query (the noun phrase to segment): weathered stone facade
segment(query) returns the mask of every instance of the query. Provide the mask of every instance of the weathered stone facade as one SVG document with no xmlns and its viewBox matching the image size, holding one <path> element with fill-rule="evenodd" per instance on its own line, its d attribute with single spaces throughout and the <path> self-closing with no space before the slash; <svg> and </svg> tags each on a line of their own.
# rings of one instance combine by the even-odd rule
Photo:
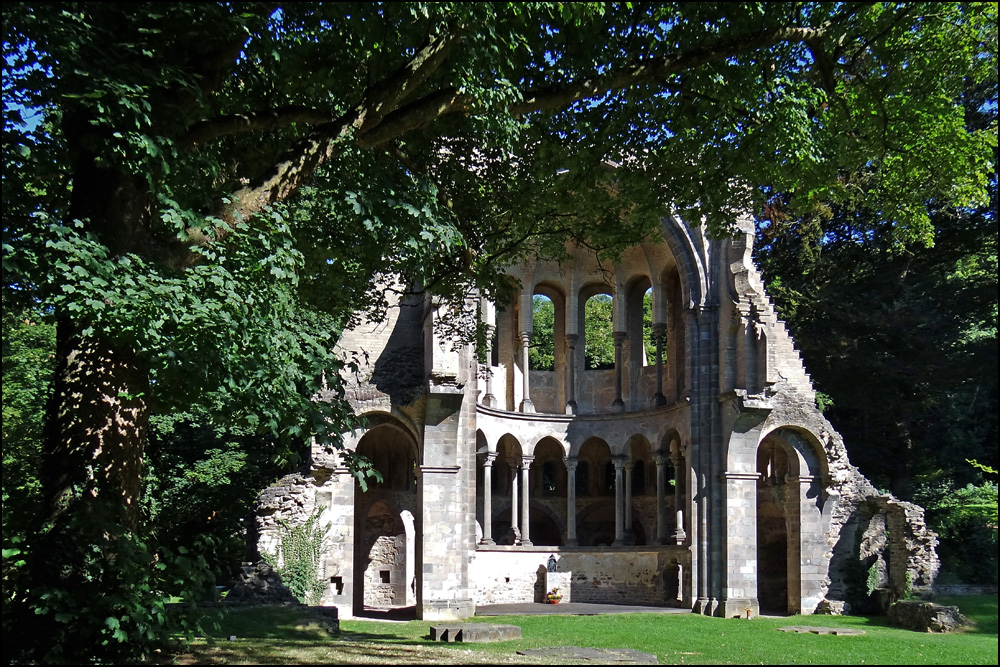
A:
<svg viewBox="0 0 1000 667">
<path fill-rule="evenodd" d="M 540 601 L 553 580 L 567 601 L 686 606 L 706 614 L 842 612 L 863 597 L 871 568 L 895 600 L 908 588 L 930 587 L 936 573 L 935 536 L 925 528 L 921 509 L 880 493 L 849 463 L 843 441 L 815 406 L 815 392 L 784 324 L 778 320 L 751 259 L 752 224 L 734 239 L 709 240 L 696 228 L 670 215 L 663 220 L 663 242 L 642 244 L 626 252 L 615 266 L 602 265 L 583 248 L 571 248 L 568 262 L 533 261 L 508 270 L 521 286 L 519 297 L 501 313 L 487 301 L 456 304 L 481 317 L 496 334 L 487 365 L 480 368 L 471 349 L 444 338 L 435 322 L 456 305 L 410 298 L 394 305 L 384 321 L 366 323 L 344 334 L 339 346 L 365 362 L 362 375 L 346 377 L 348 397 L 367 427 L 343 436 L 346 447 L 371 459 L 385 478 L 363 492 L 337 452 L 314 451 L 311 473 L 289 478 L 262 497 L 261 549 L 274 551 L 275 518 L 320 511 L 330 530 L 324 563 L 330 586 L 323 601 L 347 617 L 364 605 L 416 605 L 419 617 L 429 620 L 467 618 L 478 604 Z M 586 299 L 601 293 L 612 298 L 615 369 L 588 369 L 586 363 Z M 534 295 L 550 297 L 556 312 L 553 371 L 528 368 Z M 652 326 L 643 331 L 643 298 L 652 291 Z M 647 353 L 643 340 L 655 340 L 656 354 Z"/>
</svg>

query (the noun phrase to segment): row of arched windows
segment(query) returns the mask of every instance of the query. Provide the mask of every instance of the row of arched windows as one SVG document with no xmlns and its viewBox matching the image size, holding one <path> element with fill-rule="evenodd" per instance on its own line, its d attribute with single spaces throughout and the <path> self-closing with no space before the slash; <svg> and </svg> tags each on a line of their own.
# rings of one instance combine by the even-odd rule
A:
<svg viewBox="0 0 1000 667">
<path fill-rule="evenodd" d="M 584 306 L 584 322 L 583 341 L 585 370 L 614 369 L 615 357 L 613 334 L 613 297 L 606 293 L 598 293 L 587 299 Z M 556 309 L 551 297 L 536 292 L 533 296 L 533 331 L 529 354 L 531 371 L 555 371 L 556 319 Z M 642 337 L 643 367 L 655 364 L 656 343 L 652 327 L 652 286 L 643 294 L 642 307 Z"/>
</svg>

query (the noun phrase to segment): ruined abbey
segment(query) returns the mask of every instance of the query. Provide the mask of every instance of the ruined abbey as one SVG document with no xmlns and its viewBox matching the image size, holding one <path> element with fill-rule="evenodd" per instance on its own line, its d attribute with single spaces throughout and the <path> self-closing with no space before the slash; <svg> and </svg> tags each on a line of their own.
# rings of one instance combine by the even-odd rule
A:
<svg viewBox="0 0 1000 667">
<path fill-rule="evenodd" d="M 631 248 L 615 265 L 601 265 L 589 250 L 574 249 L 568 262 L 533 261 L 508 269 L 520 286 L 519 298 L 502 310 L 485 300 L 453 305 L 423 298 L 398 301 L 384 321 L 366 322 L 342 336 L 340 347 L 364 360 L 360 375 L 347 376 L 349 401 L 366 426 L 343 436 L 346 447 L 370 459 L 383 477 L 363 491 L 338 452 L 313 448 L 310 470 L 286 477 L 261 495 L 258 516 L 261 551 L 275 552 L 282 523 L 316 515 L 327 531 L 322 555 L 323 605 L 335 605 L 344 619 L 366 607 L 415 605 L 417 617 L 430 620 L 468 618 L 478 605 L 541 601 L 555 580 L 565 601 L 684 607 L 715 616 L 842 612 L 864 597 L 871 576 L 890 598 L 931 584 L 936 573 L 935 536 L 924 527 L 922 509 L 879 492 L 849 463 L 842 439 L 816 407 L 814 388 L 784 324 L 778 319 L 751 258 L 753 225 L 745 220 L 734 239 L 708 239 L 699 227 L 667 215 L 660 240 Z M 603 294 L 613 310 L 614 368 L 587 368 L 586 300 Z M 471 348 L 447 339 L 434 322 L 457 305 L 480 317 L 495 335 L 484 368 Z M 552 369 L 532 370 L 529 362 L 534 296 L 548 296 L 555 310 Z M 651 291 L 651 321 L 644 324 L 643 299 Z"/>
</svg>

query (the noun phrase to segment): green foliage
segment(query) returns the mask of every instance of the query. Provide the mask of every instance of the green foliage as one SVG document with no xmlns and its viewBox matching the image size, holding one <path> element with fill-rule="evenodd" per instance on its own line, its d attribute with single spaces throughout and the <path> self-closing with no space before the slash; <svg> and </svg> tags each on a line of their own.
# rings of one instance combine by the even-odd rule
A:
<svg viewBox="0 0 1000 667">
<path fill-rule="evenodd" d="M 867 596 L 871 597 L 877 588 L 880 580 L 880 573 L 878 567 L 878 561 L 877 561 L 871 565 L 867 572 L 866 583 L 866 592 Z"/>
<path fill-rule="evenodd" d="M 643 297 L 643 330 L 644 334 L 643 343 L 646 360 L 646 365 L 655 365 L 656 355 L 656 342 L 652 327 L 652 294 L 651 290 L 647 290 Z M 666 353 L 666 347 L 662 352 Z"/>
<path fill-rule="evenodd" d="M 820 391 L 816 391 L 815 399 L 817 407 L 821 412 L 825 412 L 834 405 L 833 399 L 825 393 Z"/>
<path fill-rule="evenodd" d="M 224 430 L 210 426 L 210 417 L 195 405 L 190 411 L 151 417 L 145 461 L 143 501 L 144 520 L 160 545 L 175 550 L 182 547 L 203 555 L 211 571 L 223 577 L 246 558 L 247 540 L 246 520 L 253 515 L 255 500 L 259 491 L 288 469 L 275 458 L 284 459 L 287 449 L 272 438 L 262 437 L 247 427 Z M 200 535 L 212 535 L 214 542 L 211 552 L 199 552 L 198 545 Z"/>
<path fill-rule="evenodd" d="M 15 534 L 25 534 L 37 514 L 42 495 L 39 471 L 41 460 L 43 421 L 54 363 L 55 327 L 42 311 L 36 308 L 23 309 L 10 301 L 4 291 L 2 322 L 2 433 L 3 459 L 2 514 L 4 540 Z"/>
<path fill-rule="evenodd" d="M 585 345 L 585 369 L 613 369 L 615 365 L 615 346 L 613 336 L 613 300 L 609 295 L 599 294 L 588 299 L 585 305 L 586 336 Z"/>
<path fill-rule="evenodd" d="M 365 313 L 379 315 L 393 292 L 457 302 L 477 292 L 505 303 L 514 287 L 500 278 L 506 265 L 529 254 L 563 258 L 570 238 L 610 261 L 656 229 L 669 201 L 677 214 L 724 234 L 741 214 L 787 194 L 786 210 L 809 214 L 829 200 L 843 222 L 860 210 L 874 211 L 888 252 L 950 226 L 930 214 L 982 202 L 992 165 L 995 128 L 966 125 L 976 105 L 955 104 L 965 85 L 995 80 L 996 5 L 932 3 L 897 6 L 838 4 L 477 3 L 281 4 L 165 3 L 134 7 L 112 3 L 6 3 L 4 7 L 3 307 L 38 308 L 74 333 L 106 341 L 112 355 L 139 359 L 127 396 L 141 393 L 150 413 L 169 416 L 197 403 L 217 434 L 245 428 L 277 448 L 268 458 L 290 460 L 303 440 L 334 448 L 354 417 L 340 384 L 344 364 L 333 351 L 338 332 Z M 109 525 L 138 525 L 138 479 L 105 480 L 95 497 L 120 497 L 133 514 L 125 523 L 113 507 L 81 505 L 37 534 L 71 542 L 65 567 L 104 586 L 81 586 L 73 604 L 92 605 L 95 618 L 116 618 L 129 638 L 160 625 L 133 625 L 144 571 L 155 548 L 138 532 L 95 529 L 98 510 Z M 970 406 L 946 451 L 981 459 L 997 411 L 987 383 L 951 383 L 935 409 Z M 223 437 L 193 462 L 190 481 L 164 462 L 151 466 L 157 488 L 226 489 L 249 461 Z M 79 627 L 53 620 L 29 659 L 72 659 L 102 636 L 80 615 Z M 949 264 L 963 302 L 988 281 L 996 253 L 986 243 L 977 259 Z M 9 452 L 26 466 L 9 488 L 29 499 L 37 411 L 20 411 L 25 433 Z M 62 474 L 60 448 L 95 448 L 69 432 L 42 441 L 53 469 L 38 506 L 49 509 Z M 607 334 L 587 335 L 587 367 L 612 365 L 610 302 L 595 301 Z M 31 568 L 35 544 L 27 545 L 30 604 L 41 609 L 40 594 L 74 590 Z M 970 349 L 995 339 L 995 322 L 977 316 L 962 323 L 960 346 Z M 483 329 L 457 310 L 442 322 L 465 341 L 482 340 Z M 818 383 L 849 413 L 834 376 Z M 69 396 L 86 380 L 75 376 L 57 390 Z M 166 504 L 147 503 L 151 516 L 169 514 Z M 83 547 L 87 541 L 108 551 L 102 560 Z M 831 266 L 855 266 L 846 252 Z M 955 367 L 949 353 L 935 371 Z M 881 407 L 881 415 L 919 412 Z M 931 432 L 916 421 L 906 433 Z M 835 293 L 862 296 L 840 283 Z M 892 461 L 912 460 L 896 447 Z"/>
<path fill-rule="evenodd" d="M 998 565 L 998 487 L 996 482 L 985 481 L 977 485 L 969 484 L 963 487 L 956 487 L 947 481 L 921 486 L 915 500 L 925 506 L 928 525 L 939 534 L 938 551 L 942 561 L 942 574 L 955 576 L 966 583 L 996 584 Z"/>
<path fill-rule="evenodd" d="M 215 581 L 203 557 L 179 546 L 176 552 L 165 548 L 153 548 L 149 539 L 122 525 L 127 518 L 123 507 L 99 513 L 68 513 L 62 533 L 73 535 L 74 540 L 60 544 L 60 554 L 44 559 L 47 564 L 55 562 L 62 567 L 43 573 L 30 571 L 40 557 L 26 541 L 17 556 L 23 562 L 11 578 L 7 576 L 8 549 L 4 555 L 4 661 L 21 662 L 30 659 L 45 663 L 76 663 L 123 664 L 152 658 L 154 652 L 167 646 L 173 636 L 188 636 L 201 631 L 201 614 L 195 604 Z M 170 595 L 183 597 L 190 602 L 186 609 L 168 609 L 164 603 Z M 211 535 L 199 537 L 200 552 L 210 551 L 213 547 Z M 107 521 L 107 516 L 117 516 L 119 521 Z"/>
<path fill-rule="evenodd" d="M 320 575 L 321 557 L 330 525 L 319 525 L 321 511 L 317 509 L 303 523 L 290 525 L 286 522 L 281 522 L 282 529 L 278 543 L 278 550 L 276 554 L 261 553 L 262 557 L 280 574 L 283 582 L 300 601 L 306 604 L 318 604 L 326 588 L 326 582 Z"/>
<path fill-rule="evenodd" d="M 555 311 L 551 299 L 538 295 L 533 295 L 533 327 L 532 340 L 529 349 L 530 370 L 549 371 L 554 370 L 554 352 L 555 348 L 554 331 Z"/>
</svg>

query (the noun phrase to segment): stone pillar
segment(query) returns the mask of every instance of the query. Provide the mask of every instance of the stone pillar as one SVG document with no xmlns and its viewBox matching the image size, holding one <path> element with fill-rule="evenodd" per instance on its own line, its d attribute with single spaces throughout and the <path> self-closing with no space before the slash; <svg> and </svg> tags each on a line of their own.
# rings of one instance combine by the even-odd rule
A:
<svg viewBox="0 0 1000 667">
<path fill-rule="evenodd" d="M 632 492 L 633 473 L 635 465 L 635 461 L 630 458 L 624 462 L 625 474 L 625 487 L 624 491 L 625 495 L 624 510 L 624 527 L 625 543 L 631 545 L 635 544 L 635 539 L 634 532 L 632 528 L 633 523 Z"/>
<path fill-rule="evenodd" d="M 568 350 L 567 379 L 567 401 L 565 409 L 565 414 L 577 414 L 578 410 L 576 399 L 576 345 L 579 338 L 577 334 L 566 334 L 565 339 Z"/>
<path fill-rule="evenodd" d="M 487 452 L 484 462 L 484 473 L 483 477 L 484 495 L 483 537 L 482 537 L 479 544 L 488 545 L 496 544 L 492 538 L 492 467 L 497 455 L 495 452 Z"/>
<path fill-rule="evenodd" d="M 626 332 L 616 330 L 613 334 L 615 349 L 615 393 L 616 397 L 612 403 L 612 410 L 615 412 L 624 412 L 625 408 L 622 389 L 623 381 L 623 374 L 622 349 L 624 341 L 627 336 Z"/>
<path fill-rule="evenodd" d="M 578 541 L 576 531 L 576 471 L 579 459 L 567 457 L 564 461 L 568 473 L 567 478 L 567 518 L 566 523 L 567 527 L 566 546 L 578 546 Z"/>
<path fill-rule="evenodd" d="M 654 459 L 656 466 L 656 491 L 657 495 L 656 516 L 657 521 L 656 526 L 656 543 L 660 545 L 667 544 L 666 529 L 666 508 L 665 504 L 666 488 L 666 470 L 667 456 L 660 452 L 654 453 Z"/>
<path fill-rule="evenodd" d="M 485 388 L 485 392 L 482 398 L 482 404 L 488 407 L 497 407 L 497 401 L 492 392 L 492 346 L 494 333 L 496 329 L 495 322 L 495 305 L 484 298 L 481 301 L 481 312 L 486 331 L 486 349 L 485 353 L 486 361 Z"/>
<path fill-rule="evenodd" d="M 622 546 L 624 543 L 624 487 L 623 472 L 625 461 L 625 456 L 614 456 L 612 459 L 615 469 L 615 538 L 612 546 Z"/>
<path fill-rule="evenodd" d="M 533 404 L 530 399 L 530 364 L 529 349 L 531 336 L 531 332 L 525 332 L 523 331 L 519 333 L 522 346 L 522 355 L 523 399 L 520 406 L 520 412 L 525 413 L 534 413 L 535 411 Z"/>
<path fill-rule="evenodd" d="M 511 473 L 511 522 L 512 544 L 520 544 L 521 534 L 518 525 L 518 463 L 514 462 L 508 462 Z"/>
<path fill-rule="evenodd" d="M 534 460 L 534 456 L 522 456 L 521 475 L 522 473 L 521 496 L 522 503 L 521 522 L 521 546 L 532 546 L 530 539 L 530 507 L 529 478 L 531 462 Z"/>
<path fill-rule="evenodd" d="M 684 528 L 683 496 L 682 483 L 685 477 L 684 472 L 684 458 L 680 452 L 671 453 L 670 461 L 674 468 L 675 472 L 674 498 L 675 500 L 675 529 L 673 534 L 674 542 L 679 546 L 684 544 L 687 538 Z"/>
<path fill-rule="evenodd" d="M 667 327 L 666 323 L 653 323 L 652 328 L 656 345 L 655 359 L 656 373 L 656 392 L 654 396 L 654 406 L 660 406 L 666 405 L 667 401 L 663 391 L 663 361 L 662 356 L 665 336 Z"/>
</svg>

